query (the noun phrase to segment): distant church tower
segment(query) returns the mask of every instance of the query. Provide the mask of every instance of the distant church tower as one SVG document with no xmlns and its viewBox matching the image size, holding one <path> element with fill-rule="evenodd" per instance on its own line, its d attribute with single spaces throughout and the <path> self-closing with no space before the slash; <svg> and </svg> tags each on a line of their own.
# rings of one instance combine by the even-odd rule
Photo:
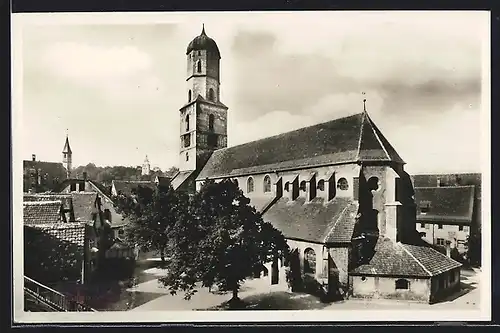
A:
<svg viewBox="0 0 500 333">
<path fill-rule="evenodd" d="M 150 175 L 150 164 L 147 155 L 146 156 L 144 162 L 142 166 L 142 175 Z"/>
<path fill-rule="evenodd" d="M 216 42 L 207 36 L 203 27 L 201 34 L 193 39 L 189 44 L 186 51 L 187 59 L 187 80 L 186 103 L 180 110 L 180 161 L 179 165 L 180 171 L 197 170 L 203 166 L 213 151 L 227 146 L 227 107 L 220 100 L 220 53 Z"/>
<path fill-rule="evenodd" d="M 66 169 L 66 176 L 68 179 L 71 178 L 72 160 L 72 151 L 70 147 L 68 135 L 67 134 L 65 144 L 62 152 L 63 154 L 63 162 L 64 166 Z"/>
</svg>

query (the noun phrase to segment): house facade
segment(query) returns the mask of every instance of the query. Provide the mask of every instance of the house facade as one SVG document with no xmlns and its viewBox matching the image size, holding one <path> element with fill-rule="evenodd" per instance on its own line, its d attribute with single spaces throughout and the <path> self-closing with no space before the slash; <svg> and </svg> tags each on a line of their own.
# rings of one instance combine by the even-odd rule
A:
<svg viewBox="0 0 500 333">
<path fill-rule="evenodd" d="M 180 110 L 180 171 L 172 180 L 176 188 L 194 192 L 208 179 L 216 180 L 229 179 L 234 180 L 265 220 L 271 223 L 284 234 L 292 251 L 291 258 L 277 258 L 266 266 L 262 274 L 271 284 L 290 283 L 294 289 L 310 285 L 328 294 L 343 297 L 386 297 L 431 302 L 455 288 L 459 279 L 459 263 L 427 246 L 416 230 L 416 208 L 411 178 L 404 170 L 404 162 L 370 117 L 366 111 L 312 126 L 232 147 L 227 147 L 227 124 L 228 108 L 220 101 L 220 53 L 214 40 L 207 36 L 204 29 L 201 34 L 192 40 L 187 49 L 187 82 L 186 103 Z M 381 260 L 380 253 L 393 258 L 398 264 L 387 268 L 387 260 Z M 365 287 L 372 283 L 372 291 Z"/>
</svg>

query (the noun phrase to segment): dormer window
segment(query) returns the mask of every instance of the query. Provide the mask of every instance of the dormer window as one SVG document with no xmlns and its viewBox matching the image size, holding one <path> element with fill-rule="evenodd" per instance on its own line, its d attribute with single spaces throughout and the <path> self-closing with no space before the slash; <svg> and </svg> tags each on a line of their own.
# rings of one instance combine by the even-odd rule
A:
<svg viewBox="0 0 500 333">
<path fill-rule="evenodd" d="M 349 187 L 348 182 L 346 178 L 340 178 L 337 183 L 337 189 L 341 190 L 343 191 L 348 190 Z"/>
<path fill-rule="evenodd" d="M 421 201 L 419 205 L 419 209 L 421 214 L 426 214 L 430 211 L 431 207 L 431 202 L 429 201 Z"/>
<path fill-rule="evenodd" d="M 306 181 L 301 181 L 300 183 L 299 190 L 305 192 L 306 190 Z"/>
<path fill-rule="evenodd" d="M 320 191 L 324 191 L 325 189 L 325 181 L 321 179 L 321 180 L 318 181 L 317 188 Z"/>
</svg>

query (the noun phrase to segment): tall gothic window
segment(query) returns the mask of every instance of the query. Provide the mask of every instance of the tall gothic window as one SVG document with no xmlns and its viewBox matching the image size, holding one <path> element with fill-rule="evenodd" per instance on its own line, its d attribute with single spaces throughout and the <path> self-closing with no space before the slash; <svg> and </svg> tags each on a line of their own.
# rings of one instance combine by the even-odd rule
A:
<svg viewBox="0 0 500 333">
<path fill-rule="evenodd" d="M 252 177 L 249 177 L 247 180 L 247 192 L 249 193 L 254 191 L 254 181 Z"/>
<path fill-rule="evenodd" d="M 214 116 L 215 115 L 211 114 L 209 116 L 209 131 L 213 132 L 214 130 Z"/>
<path fill-rule="evenodd" d="M 201 61 L 198 61 L 197 64 L 197 72 L 200 73 L 201 73 Z"/>
<path fill-rule="evenodd" d="M 210 88 L 209 91 L 208 97 L 210 101 L 215 101 L 215 94 L 213 88 Z"/>
<path fill-rule="evenodd" d="M 304 252 L 304 273 L 309 274 L 315 274 L 316 270 L 316 255 L 314 250 L 310 248 L 307 248 Z"/>
<path fill-rule="evenodd" d="M 264 182 L 263 184 L 264 188 L 264 192 L 266 193 L 271 192 L 271 179 L 269 175 L 266 175 L 264 178 Z"/>
<path fill-rule="evenodd" d="M 188 102 L 191 102 L 192 96 L 192 92 L 190 89 L 188 92 Z"/>
<path fill-rule="evenodd" d="M 190 127 L 189 126 L 189 115 L 187 115 L 185 120 L 186 124 L 185 127 L 186 125 L 186 131 L 189 131 Z"/>
<path fill-rule="evenodd" d="M 189 134 L 185 134 L 184 137 L 184 147 L 189 147 L 190 145 L 190 134 L 188 133 Z"/>
</svg>

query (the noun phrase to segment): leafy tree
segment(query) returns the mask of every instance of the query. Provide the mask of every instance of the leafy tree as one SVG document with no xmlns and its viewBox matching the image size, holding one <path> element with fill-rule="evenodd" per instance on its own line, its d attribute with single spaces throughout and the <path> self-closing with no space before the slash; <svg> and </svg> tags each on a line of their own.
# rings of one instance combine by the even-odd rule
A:
<svg viewBox="0 0 500 333">
<path fill-rule="evenodd" d="M 136 244 L 144 251 L 158 251 L 161 256 L 162 262 L 165 262 L 165 252 L 168 242 L 168 235 L 171 228 L 176 222 L 180 214 L 187 210 L 187 206 L 188 198 L 181 193 L 175 192 L 172 187 L 159 186 L 154 189 L 147 187 L 140 186 L 134 190 L 132 196 L 128 196 L 121 194 L 115 197 L 114 200 L 117 211 L 121 213 L 131 221 L 125 228 L 125 238 L 129 243 Z"/>
<path fill-rule="evenodd" d="M 189 210 L 177 220 L 169 235 L 171 241 L 169 251 L 171 258 L 167 275 L 159 280 L 174 294 L 180 290 L 185 293 L 185 298 L 189 299 L 196 291 L 197 286 L 209 287 L 216 285 L 220 291 L 232 291 L 231 305 L 238 300 L 238 292 L 241 284 L 246 278 L 263 269 L 263 264 L 271 261 L 276 258 L 285 256 L 288 252 L 288 247 L 284 236 L 269 223 L 265 222 L 255 208 L 249 205 L 250 201 L 241 191 L 235 183 L 230 180 L 225 180 L 218 183 L 207 180 L 199 192 L 195 193 L 190 200 Z"/>
</svg>

